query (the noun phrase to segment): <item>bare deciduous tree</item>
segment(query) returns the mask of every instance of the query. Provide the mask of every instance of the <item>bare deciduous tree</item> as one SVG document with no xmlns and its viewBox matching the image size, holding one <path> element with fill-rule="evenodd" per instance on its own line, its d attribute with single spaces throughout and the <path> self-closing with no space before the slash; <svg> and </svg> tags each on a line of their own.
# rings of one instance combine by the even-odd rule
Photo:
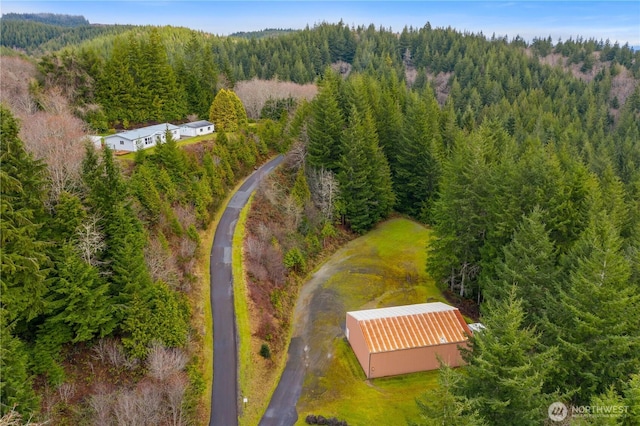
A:
<svg viewBox="0 0 640 426">
<path fill-rule="evenodd" d="M 94 353 L 93 357 L 97 360 L 108 363 L 118 368 L 123 367 L 132 370 L 138 366 L 139 362 L 138 358 L 128 358 L 119 342 L 116 339 L 110 338 L 100 339 L 92 349 Z"/>
<path fill-rule="evenodd" d="M 111 424 L 111 418 L 112 408 L 114 401 L 114 395 L 108 392 L 105 386 L 99 385 L 97 388 L 95 393 L 89 398 L 89 404 L 94 413 L 93 424 L 97 426 L 102 426 Z"/>
<path fill-rule="evenodd" d="M 82 121 L 64 109 L 62 112 L 54 114 L 42 111 L 30 115 L 22 124 L 20 136 L 29 150 L 38 158 L 44 160 L 48 167 L 50 187 L 50 198 L 55 201 L 62 191 L 74 192 L 78 185 L 82 160 L 85 152 L 86 135 Z M 59 98 L 56 102 L 60 102 Z M 58 104 L 57 108 L 61 108 Z"/>
<path fill-rule="evenodd" d="M 293 145 L 288 153 L 286 158 L 286 162 L 287 166 L 291 168 L 298 169 L 304 165 L 307 152 L 305 144 L 298 142 Z"/>
<path fill-rule="evenodd" d="M 136 396 L 137 411 L 142 421 L 137 423 L 152 426 L 158 425 L 163 418 L 163 395 L 160 387 L 153 383 L 143 382 L 138 385 Z"/>
<path fill-rule="evenodd" d="M 165 381 L 171 376 L 183 370 L 188 362 L 188 357 L 180 348 L 166 348 L 162 345 L 156 342 L 150 349 L 147 359 L 147 367 L 150 376 L 159 381 Z"/>
<path fill-rule="evenodd" d="M 331 69 L 336 72 L 338 73 L 344 78 L 348 77 L 352 69 L 352 65 L 344 61 L 338 61 L 332 64 L 331 65 Z"/>
<path fill-rule="evenodd" d="M 68 404 L 73 397 L 75 396 L 76 390 L 75 384 L 71 383 L 63 383 L 57 388 L 60 399 L 63 403 Z"/>
<path fill-rule="evenodd" d="M 0 426 L 44 426 L 47 422 L 40 423 L 32 422 L 31 418 L 27 419 L 23 419 L 22 415 L 16 411 L 14 406 L 13 408 L 3 415 L 0 419 Z"/>
<path fill-rule="evenodd" d="M 247 260 L 259 260 L 264 246 L 263 239 L 250 236 L 246 239 L 245 246 L 245 253 Z"/>
<path fill-rule="evenodd" d="M 3 56 L 0 68 L 0 93 L 2 93 L 2 100 L 24 124 L 25 117 L 29 116 L 37 110 L 37 106 L 29 94 L 29 86 L 36 76 L 36 68 L 34 64 L 22 58 L 16 57 Z"/>
<path fill-rule="evenodd" d="M 169 377 L 165 383 L 164 390 L 165 396 L 166 394 L 168 408 L 170 413 L 173 426 L 179 426 L 183 424 L 183 406 L 185 393 L 189 383 L 188 379 L 184 373 L 176 373 Z"/>
<path fill-rule="evenodd" d="M 76 246 L 83 260 L 89 264 L 96 266 L 98 262 L 96 255 L 105 248 L 104 234 L 103 234 L 98 225 L 99 219 L 96 215 L 91 215 L 82 223 L 81 223 L 76 231 Z"/>
<path fill-rule="evenodd" d="M 195 210 L 193 207 L 184 206 L 180 204 L 173 207 L 175 214 L 183 229 L 188 229 L 191 225 L 195 226 L 197 222 Z"/>
<path fill-rule="evenodd" d="M 149 271 L 154 281 L 162 281 L 175 288 L 179 285 L 179 272 L 175 262 L 175 258 L 171 256 L 162 245 L 158 238 L 149 238 L 149 242 L 144 249 L 145 261 Z"/>
<path fill-rule="evenodd" d="M 282 206 L 284 210 L 285 214 L 286 222 L 285 226 L 289 229 L 293 230 L 298 229 L 299 224 L 302 219 L 303 207 L 298 204 L 298 203 L 292 195 L 288 195 L 282 202 Z"/>
<path fill-rule="evenodd" d="M 308 182 L 313 201 L 316 206 L 323 214 L 327 219 L 332 220 L 333 218 L 334 207 L 335 201 L 339 193 L 339 186 L 334 174 L 329 170 L 322 168 L 317 169 L 312 169 L 310 172 Z"/>
<path fill-rule="evenodd" d="M 143 424 L 143 419 L 140 419 L 138 415 L 137 402 L 135 391 L 123 391 L 118 394 L 113 409 L 115 418 L 117 424 Z"/>
<path fill-rule="evenodd" d="M 258 119 L 265 104 L 270 99 L 284 99 L 288 98 L 312 100 L 317 93 L 317 86 L 313 84 L 308 84 L 302 85 L 291 82 L 286 82 L 274 80 L 264 80 L 254 79 L 249 81 L 241 81 L 236 84 L 235 92 L 242 102 L 247 112 L 248 118 Z"/>
</svg>

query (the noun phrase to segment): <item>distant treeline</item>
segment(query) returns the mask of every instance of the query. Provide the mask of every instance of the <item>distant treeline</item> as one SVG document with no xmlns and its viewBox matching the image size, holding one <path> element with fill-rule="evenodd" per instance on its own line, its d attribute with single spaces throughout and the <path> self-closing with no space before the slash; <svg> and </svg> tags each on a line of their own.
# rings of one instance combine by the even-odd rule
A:
<svg viewBox="0 0 640 426">
<path fill-rule="evenodd" d="M 0 19 L 0 26 L 2 33 L 0 40 L 0 46 L 21 50 L 29 54 L 38 54 L 56 51 L 67 46 L 78 44 L 103 35 L 116 34 L 132 28 L 128 25 L 92 25 L 82 17 L 46 14 L 31 15 L 7 14 Z"/>
<path fill-rule="evenodd" d="M 84 16 L 78 15 L 55 14 L 49 13 L 35 13 L 37 14 L 27 13 L 22 14 L 14 13 L 10 13 L 2 15 L 2 21 L 27 21 L 65 27 L 72 27 L 90 25 L 90 23 Z"/>
<path fill-rule="evenodd" d="M 229 35 L 230 37 L 234 37 L 250 39 L 257 39 L 269 37 L 276 37 L 281 35 L 291 33 L 299 30 L 289 29 L 282 29 L 268 28 L 263 30 L 258 31 L 244 32 L 236 32 Z"/>
</svg>

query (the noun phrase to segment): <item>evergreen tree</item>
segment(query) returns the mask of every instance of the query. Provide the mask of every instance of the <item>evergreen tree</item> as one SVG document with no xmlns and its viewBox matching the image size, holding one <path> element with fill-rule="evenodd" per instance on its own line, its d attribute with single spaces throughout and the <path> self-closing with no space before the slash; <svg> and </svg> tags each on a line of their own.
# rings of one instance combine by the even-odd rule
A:
<svg viewBox="0 0 640 426">
<path fill-rule="evenodd" d="M 212 53 L 210 46 L 199 39 L 198 35 L 194 31 L 185 47 L 184 58 L 179 58 L 176 68 L 176 78 L 184 90 L 188 112 L 197 114 L 201 118 L 208 118 L 209 109 L 214 99 L 216 90 L 218 71 Z"/>
<path fill-rule="evenodd" d="M 394 196 L 391 186 L 390 170 L 385 157 L 378 145 L 377 138 L 370 113 L 366 113 L 364 121 L 354 105 L 349 121 L 349 125 L 342 134 L 343 153 L 339 166 L 338 180 L 340 187 L 340 197 L 345 207 L 345 218 L 353 230 L 360 233 L 367 231 L 376 223 L 390 212 L 394 202 Z"/>
<path fill-rule="evenodd" d="M 15 407 L 16 411 L 26 417 L 38 409 L 38 401 L 32 385 L 33 380 L 29 372 L 29 352 L 22 341 L 12 333 L 12 327 L 8 321 L 8 313 L 4 306 L 0 306 L 0 339 L 1 343 L 0 348 L 0 390 L 0 417 Z M 3 290 L 3 299 L 5 295 Z"/>
<path fill-rule="evenodd" d="M 460 426 L 478 426 L 486 424 L 474 409 L 468 399 L 455 393 L 462 379 L 461 374 L 455 371 L 450 367 L 444 364 L 439 368 L 438 383 L 438 387 L 427 392 L 420 398 L 416 400 L 420 414 L 421 422 L 411 426 L 429 426 L 433 425 Z"/>
<path fill-rule="evenodd" d="M 365 133 L 365 154 L 370 163 L 369 184 L 374 192 L 374 199 L 371 201 L 375 212 L 374 218 L 376 222 L 388 216 L 395 204 L 396 197 L 392 187 L 391 171 L 387 160 L 382 150 L 379 145 L 377 134 L 371 113 L 367 111 L 364 116 L 363 124 Z"/>
<path fill-rule="evenodd" d="M 302 207 L 310 200 L 311 196 L 309 188 L 307 182 L 303 167 L 301 167 L 296 174 L 296 179 L 294 183 L 291 193 L 294 198 L 299 206 Z"/>
<path fill-rule="evenodd" d="M 478 293 L 477 282 L 481 264 L 481 249 L 485 241 L 488 226 L 487 219 L 487 210 L 493 195 L 491 190 L 492 172 L 495 156 L 491 142 L 477 134 L 473 134 L 466 138 L 457 138 L 451 157 L 443 165 L 443 172 L 440 184 L 439 198 L 435 201 L 432 212 L 435 233 L 438 237 L 430 249 L 432 255 L 426 266 L 434 278 L 448 284 L 450 291 L 457 291 L 461 295 L 469 295 Z"/>
<path fill-rule="evenodd" d="M 343 133 L 343 152 L 337 177 L 340 187 L 340 198 L 345 207 L 344 215 L 347 222 L 353 230 L 359 233 L 363 233 L 371 228 L 375 222 L 374 213 L 371 209 L 371 203 L 374 199 L 374 193 L 368 182 L 370 167 L 369 160 L 366 156 L 365 138 L 363 124 L 355 108 L 351 116 L 349 125 Z"/>
<path fill-rule="evenodd" d="M 503 258 L 498 261 L 496 268 L 496 278 L 488 281 L 484 287 L 483 293 L 486 300 L 502 301 L 507 299 L 514 286 L 516 297 L 522 301 L 522 307 L 525 314 L 523 321 L 524 326 L 535 326 L 540 330 L 548 308 L 550 299 L 555 293 L 555 284 L 557 277 L 556 255 L 554 247 L 542 220 L 542 214 L 539 209 L 535 209 L 530 215 L 524 217 L 514 234 L 512 241 L 503 248 Z"/>
<path fill-rule="evenodd" d="M 557 397 L 543 393 L 543 386 L 556 360 L 554 351 L 541 351 L 539 343 L 539 337 L 534 330 L 523 326 L 525 314 L 521 302 L 512 290 L 507 298 L 499 302 L 489 302 L 482 320 L 487 329 L 474 333 L 470 340 L 469 349 L 463 349 L 463 357 L 467 365 L 455 393 L 468 398 L 470 405 L 490 424 L 540 425 L 547 417 L 547 406 Z"/>
<path fill-rule="evenodd" d="M 307 161 L 310 166 L 318 168 L 323 167 L 334 172 L 338 171 L 338 163 L 343 153 L 342 148 L 341 136 L 344 125 L 342 113 L 338 103 L 338 76 L 331 71 L 327 71 L 321 83 L 320 91 L 312 103 L 311 108 L 311 115 L 307 131 L 309 138 L 307 149 Z"/>
<path fill-rule="evenodd" d="M 398 210 L 416 218 L 421 211 L 430 208 L 431 202 L 436 196 L 439 173 L 439 165 L 436 159 L 435 148 L 439 144 L 436 140 L 439 136 L 437 116 L 434 112 L 433 106 L 428 110 L 426 102 L 414 94 L 409 99 L 405 114 L 405 120 L 400 139 L 395 149 L 394 189 L 398 197 Z"/>
<path fill-rule="evenodd" d="M 225 89 L 221 89 L 217 94 L 211 105 L 209 112 L 209 118 L 215 125 L 217 131 L 236 132 L 245 125 L 247 121 L 247 117 L 245 109 L 237 95 L 233 91 Z"/>
<path fill-rule="evenodd" d="M 50 262 L 45 251 L 46 243 L 40 239 L 39 234 L 44 214 L 43 196 L 44 178 L 44 167 L 42 162 L 36 160 L 26 151 L 23 143 L 18 137 L 18 123 L 10 112 L 4 106 L 0 105 L 0 185 L 0 247 L 1 267 L 0 278 L 2 299 L 1 305 L 9 322 L 17 319 L 29 321 L 43 312 L 44 307 L 43 298 L 46 292 L 46 279 Z"/>
<path fill-rule="evenodd" d="M 52 280 L 46 301 L 47 305 L 47 316 L 46 320 L 51 330 L 59 330 L 65 328 L 70 332 L 55 332 L 64 335 L 70 334 L 72 337 L 71 342 L 75 343 L 89 340 L 97 336 L 102 337 L 110 334 L 116 326 L 113 316 L 114 307 L 107 297 L 108 285 L 100 276 L 98 270 L 81 259 L 76 250 L 71 244 L 65 244 L 61 249 L 58 258 L 55 262 L 56 275 Z"/>
<path fill-rule="evenodd" d="M 105 248 L 101 259 L 103 272 L 109 276 L 110 290 L 109 295 L 114 297 L 114 303 L 128 303 L 135 294 L 141 295 L 146 293 L 151 285 L 151 280 L 144 259 L 143 249 L 146 243 L 145 233 L 139 220 L 135 215 L 128 199 L 127 185 L 123 179 L 120 170 L 113 157 L 112 151 L 106 146 L 103 150 L 102 160 L 100 163 L 92 146 L 88 146 L 83 166 L 83 179 L 88 188 L 86 197 L 92 213 L 100 218 L 99 223 L 105 234 Z M 120 309 L 117 314 L 120 320 L 125 313 Z"/>
<path fill-rule="evenodd" d="M 567 276 L 557 297 L 557 306 L 552 307 L 555 315 L 550 318 L 555 341 L 558 345 L 563 362 L 555 384 L 568 392 L 575 392 L 574 401 L 579 404 L 588 403 L 591 395 L 605 392 L 610 385 L 614 385 L 640 369 L 640 315 L 640 291 L 637 285 L 630 281 L 630 265 L 621 248 L 622 244 L 619 234 L 606 213 L 600 212 L 594 215 L 589 225 L 565 259 Z"/>
<path fill-rule="evenodd" d="M 107 119 L 111 122 L 127 120 L 142 121 L 142 116 L 132 115 L 139 109 L 134 106 L 136 101 L 140 96 L 137 90 L 138 86 L 135 82 L 133 77 L 130 73 L 130 54 L 129 47 L 123 38 L 115 37 L 111 57 L 106 61 L 103 73 L 97 84 L 96 96 L 107 115 Z"/>
<path fill-rule="evenodd" d="M 154 285 L 150 293 L 144 299 L 135 294 L 129 305 L 129 312 L 126 319 L 121 327 L 125 335 L 122 340 L 124 346 L 132 356 L 142 358 L 146 357 L 148 347 L 155 342 L 159 342 L 166 347 L 183 347 L 186 343 L 189 329 L 188 325 L 189 312 L 187 304 L 181 295 L 168 288 L 166 284 L 160 282 Z"/>
<path fill-rule="evenodd" d="M 141 55 L 139 85 L 146 88 L 150 97 L 147 101 L 147 107 L 152 106 L 148 119 L 160 121 L 171 121 L 184 117 L 186 113 L 186 103 L 182 89 L 178 86 L 174 72 L 169 62 L 166 49 L 162 42 L 157 28 L 152 28 L 145 43 L 141 45 Z"/>
</svg>

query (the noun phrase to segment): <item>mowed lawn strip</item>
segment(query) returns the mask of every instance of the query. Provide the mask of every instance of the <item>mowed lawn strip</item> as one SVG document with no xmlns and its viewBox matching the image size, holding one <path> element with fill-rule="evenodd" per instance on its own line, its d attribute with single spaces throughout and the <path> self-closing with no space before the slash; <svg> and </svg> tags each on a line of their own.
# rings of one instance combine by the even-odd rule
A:
<svg viewBox="0 0 640 426">
<path fill-rule="evenodd" d="M 299 419 L 297 425 L 304 425 L 307 414 L 321 415 L 347 421 L 349 425 L 392 424 L 404 424 L 419 417 L 415 399 L 437 384 L 437 371 L 425 372 L 372 380 L 367 380 L 349 344 L 343 335 L 334 331 L 339 327 L 344 327 L 346 311 L 439 301 L 447 302 L 425 270 L 427 254 L 426 249 L 432 237 L 432 231 L 418 223 L 402 218 L 395 218 L 383 223 L 366 235 L 350 242 L 333 256 L 334 268 L 319 291 L 334 298 L 332 303 L 339 308 L 329 313 L 322 312 L 316 315 L 311 336 L 312 345 L 320 344 L 313 341 L 320 336 L 329 336 L 328 348 L 320 367 L 315 364 L 307 374 L 298 407 Z"/>
</svg>

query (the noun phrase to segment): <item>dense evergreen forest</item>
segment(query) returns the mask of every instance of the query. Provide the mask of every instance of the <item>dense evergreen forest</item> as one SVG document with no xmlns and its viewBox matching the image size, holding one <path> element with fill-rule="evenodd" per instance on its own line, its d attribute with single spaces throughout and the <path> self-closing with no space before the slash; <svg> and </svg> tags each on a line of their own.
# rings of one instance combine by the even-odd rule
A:
<svg viewBox="0 0 640 426">
<path fill-rule="evenodd" d="M 213 141 L 181 149 L 171 140 L 151 153 L 140 152 L 133 163 L 116 161 L 108 149 L 98 152 L 89 147 L 82 155 L 77 177 L 54 189 L 53 163 L 31 147 L 12 111 L 2 108 L 2 412 L 44 413 L 33 389 L 65 384 L 65 362 L 80 342 L 108 359 L 105 337 L 113 337 L 123 359 L 119 372 L 131 368 L 145 385 L 130 393 L 90 392 L 72 418 L 86 420 L 100 415 L 125 416 L 124 397 L 141 396 L 151 383 L 169 383 L 157 398 L 180 412 L 181 423 L 196 423 L 195 405 L 202 386 L 197 367 L 199 334 L 191 328 L 188 298 L 195 281 L 192 259 L 199 243 L 198 230 L 205 228 L 229 187 L 270 152 L 291 150 L 290 203 L 282 204 L 298 237 L 272 238 L 274 261 L 283 263 L 278 276 L 265 277 L 277 290 L 282 274 L 299 272 L 334 226 L 362 234 L 395 211 L 431 225 L 437 236 L 425 267 L 449 294 L 478 305 L 487 329 L 472 338 L 465 371 L 441 370 L 441 388 L 419 403 L 426 424 L 544 424 L 549 403 L 562 400 L 575 405 L 616 405 L 628 407 L 628 414 L 610 424 L 638 425 L 640 409 L 640 53 L 611 41 L 490 38 L 443 28 L 405 28 L 400 34 L 375 26 L 352 28 L 340 22 L 267 38 L 219 37 L 179 28 L 137 27 L 117 35 L 105 35 L 38 57 L 38 70 L 28 87 L 34 112 L 52 110 L 46 94 L 58 87 L 75 115 L 99 132 L 151 122 L 186 120 L 187 115 L 217 119 L 231 110 L 228 126 Z M 317 84 L 319 93 L 311 102 L 291 100 L 289 93 L 274 93 L 256 126 L 250 125 L 232 90 L 241 82 L 257 78 Z M 188 359 L 164 376 L 153 368 L 153 360 L 174 350 Z M 136 419 L 175 414 L 147 407 Z M 280 299 L 271 298 L 272 310 L 282 319 Z M 184 400 L 174 401 L 176 383 L 182 383 Z M 146 363 L 146 370 L 136 370 L 136 363 Z M 109 394 L 112 406 L 99 399 Z"/>
<path fill-rule="evenodd" d="M 116 34 L 131 29 L 133 26 L 123 25 L 91 25 L 83 16 L 76 16 L 45 14 L 10 14 L 3 15 L 0 19 L 0 29 L 2 33 L 0 40 L 0 46 L 20 50 L 32 54 L 39 54 L 56 51 L 66 46 L 74 45 L 101 35 Z"/>
</svg>

